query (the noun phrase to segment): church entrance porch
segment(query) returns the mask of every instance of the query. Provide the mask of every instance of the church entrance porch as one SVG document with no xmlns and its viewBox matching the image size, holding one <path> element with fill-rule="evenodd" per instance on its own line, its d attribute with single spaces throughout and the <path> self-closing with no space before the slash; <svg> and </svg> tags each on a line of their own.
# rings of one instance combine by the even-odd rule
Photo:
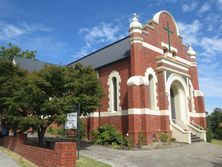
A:
<svg viewBox="0 0 222 167">
<path fill-rule="evenodd" d="M 186 97 L 185 92 L 183 87 L 181 83 L 177 80 L 173 82 L 170 88 L 170 95 L 171 115 L 171 119 L 173 123 L 178 124 L 179 122 L 183 122 L 183 120 L 187 120 L 187 114 Z"/>
</svg>

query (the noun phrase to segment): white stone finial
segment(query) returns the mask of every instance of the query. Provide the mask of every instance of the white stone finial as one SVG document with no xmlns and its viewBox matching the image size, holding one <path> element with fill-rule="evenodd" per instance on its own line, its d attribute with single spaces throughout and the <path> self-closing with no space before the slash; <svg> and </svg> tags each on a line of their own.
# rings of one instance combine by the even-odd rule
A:
<svg viewBox="0 0 222 167">
<path fill-rule="evenodd" d="M 193 49 L 191 45 L 192 44 L 188 44 L 189 46 L 187 51 L 187 55 L 188 53 L 191 57 L 192 58 L 196 58 L 196 53 Z"/>
<path fill-rule="evenodd" d="M 132 23 L 133 22 L 138 22 L 138 15 L 135 13 L 133 13 Z"/>
<path fill-rule="evenodd" d="M 133 13 L 132 23 L 131 21 L 130 26 L 129 28 L 131 33 L 132 32 L 133 32 L 133 30 L 137 29 L 140 30 L 139 32 L 141 31 L 141 34 L 142 32 L 141 30 L 142 30 L 142 25 L 139 21 L 138 19 L 138 15 L 135 13 Z M 135 30 L 134 33 L 135 32 L 136 32 Z"/>
</svg>

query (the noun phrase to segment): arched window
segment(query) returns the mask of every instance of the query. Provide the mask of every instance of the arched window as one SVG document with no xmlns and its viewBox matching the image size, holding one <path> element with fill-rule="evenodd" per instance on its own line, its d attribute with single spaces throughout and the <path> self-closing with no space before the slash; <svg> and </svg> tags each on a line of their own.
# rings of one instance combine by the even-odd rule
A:
<svg viewBox="0 0 222 167">
<path fill-rule="evenodd" d="M 154 86 L 155 82 L 154 84 L 154 79 L 152 75 L 150 74 L 148 78 L 149 80 L 149 93 L 150 97 L 149 95 L 150 108 L 153 109 L 155 108 L 155 101 L 154 98 L 155 100 L 155 95 L 154 90 L 155 92 Z"/>
<path fill-rule="evenodd" d="M 112 101 L 113 105 L 112 103 L 112 109 L 113 111 L 117 111 L 117 81 L 116 77 L 113 77 L 112 80 Z"/>
<path fill-rule="evenodd" d="M 154 70 L 152 69 L 154 68 L 149 67 L 146 69 L 145 76 L 147 79 L 148 82 L 149 80 L 149 85 L 148 90 L 149 88 L 149 94 L 148 96 L 150 105 L 150 109 L 154 110 L 157 109 L 158 109 L 157 100 L 157 78 Z"/>
<path fill-rule="evenodd" d="M 119 111 L 121 110 L 120 101 L 120 85 L 121 79 L 119 73 L 116 71 L 112 71 L 110 75 L 109 76 L 107 84 L 108 86 L 108 90 L 109 96 L 108 94 L 109 100 L 109 106 L 108 111 L 113 112 Z"/>
</svg>

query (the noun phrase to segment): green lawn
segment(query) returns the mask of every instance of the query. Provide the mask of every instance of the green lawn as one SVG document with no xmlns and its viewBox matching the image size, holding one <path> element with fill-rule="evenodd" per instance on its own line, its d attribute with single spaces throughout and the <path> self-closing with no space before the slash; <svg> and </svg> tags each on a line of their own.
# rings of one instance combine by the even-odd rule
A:
<svg viewBox="0 0 222 167">
<path fill-rule="evenodd" d="M 111 166 L 98 161 L 96 161 L 92 159 L 86 157 L 82 157 L 82 155 L 78 161 L 77 159 L 77 167 L 111 167 Z"/>
<path fill-rule="evenodd" d="M 222 140 L 213 139 L 212 142 L 214 144 L 216 144 L 222 146 Z"/>
</svg>

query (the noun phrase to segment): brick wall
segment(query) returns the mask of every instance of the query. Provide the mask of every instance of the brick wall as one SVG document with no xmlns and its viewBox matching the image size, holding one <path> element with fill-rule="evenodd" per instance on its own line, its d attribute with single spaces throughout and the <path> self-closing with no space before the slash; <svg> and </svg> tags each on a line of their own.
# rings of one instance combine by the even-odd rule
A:
<svg viewBox="0 0 222 167">
<path fill-rule="evenodd" d="M 2 143 L 4 147 L 16 152 L 17 153 L 22 156 L 26 159 L 41 167 L 75 167 L 76 165 L 76 143 L 68 142 L 57 142 L 55 145 L 55 150 L 51 150 L 43 148 L 36 147 L 28 145 L 25 145 L 24 142 L 26 139 L 26 135 L 21 135 L 21 134 L 17 136 L 19 137 L 8 136 L 3 139 L 3 143 Z"/>
</svg>

